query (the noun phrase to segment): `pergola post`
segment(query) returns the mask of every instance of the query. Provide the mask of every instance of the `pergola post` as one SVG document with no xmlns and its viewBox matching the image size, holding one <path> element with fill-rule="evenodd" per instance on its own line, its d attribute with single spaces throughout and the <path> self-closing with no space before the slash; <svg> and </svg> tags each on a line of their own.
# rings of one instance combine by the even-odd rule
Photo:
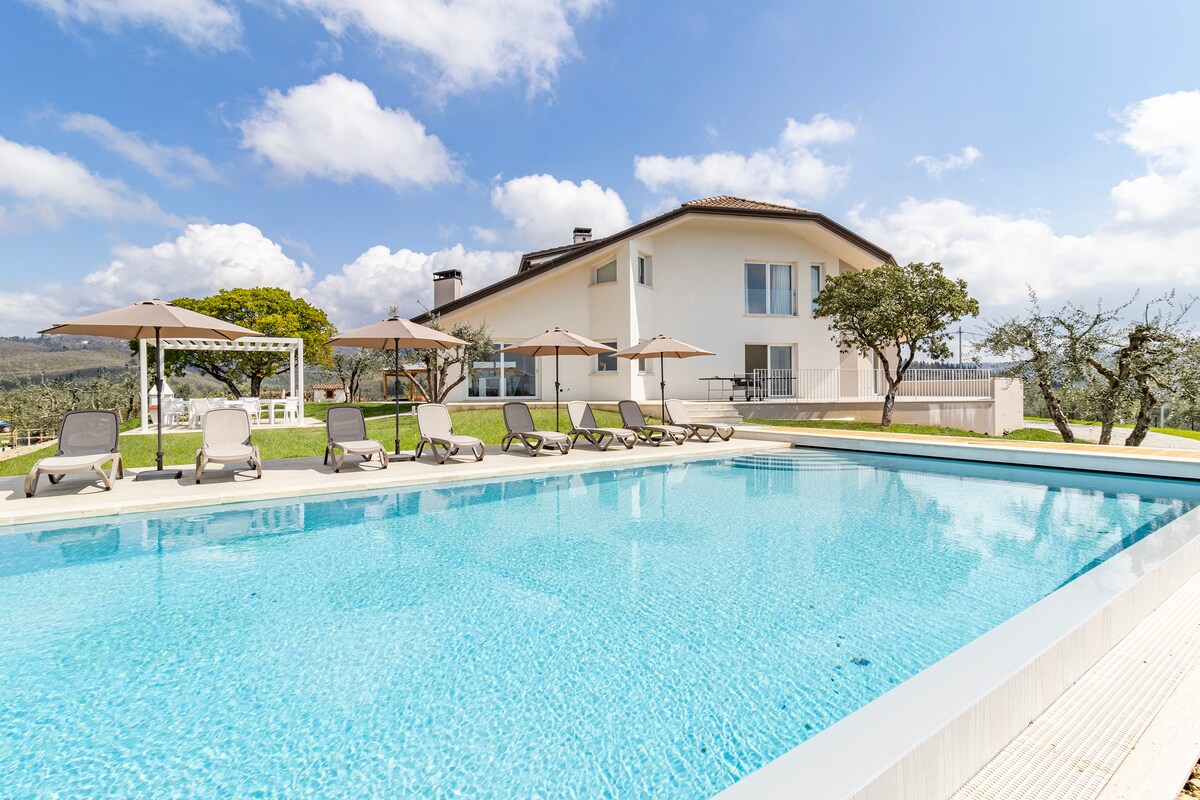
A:
<svg viewBox="0 0 1200 800">
<path fill-rule="evenodd" d="M 140 389 L 140 410 L 141 432 L 144 433 L 148 432 L 148 422 L 149 418 L 148 409 L 147 351 L 147 339 L 139 339 L 139 362 L 140 368 L 139 375 L 140 379 L 139 383 Z"/>
<path fill-rule="evenodd" d="M 298 423 L 302 423 L 305 418 L 304 363 L 304 348 L 303 339 L 298 339 L 297 343 L 296 358 L 298 366 L 298 396 L 299 400 Z"/>
</svg>

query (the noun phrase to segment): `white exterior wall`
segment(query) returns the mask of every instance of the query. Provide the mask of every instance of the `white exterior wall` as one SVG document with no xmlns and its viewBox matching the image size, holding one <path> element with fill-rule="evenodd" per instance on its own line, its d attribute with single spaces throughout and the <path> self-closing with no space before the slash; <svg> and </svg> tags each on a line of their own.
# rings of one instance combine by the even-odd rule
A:
<svg viewBox="0 0 1200 800">
<path fill-rule="evenodd" d="M 811 318 L 810 266 L 820 263 L 828 276 L 848 266 L 861 270 L 879 265 L 875 259 L 845 243 L 832 253 L 813 239 L 831 240 L 809 223 L 745 218 L 685 217 L 680 221 L 615 245 L 609 249 L 442 316 L 445 323 L 486 322 L 495 340 L 513 344 L 557 325 L 598 341 L 617 341 L 619 349 L 662 333 L 714 352 L 716 356 L 666 361 L 667 393 L 685 399 L 705 399 L 708 388 L 699 378 L 745 372 L 745 344 L 790 345 L 793 349 L 793 368 L 857 368 L 869 366 L 864 360 L 840 355 L 824 322 Z M 596 374 L 594 358 L 570 356 L 560 359 L 563 400 L 658 400 L 660 375 L 657 361 L 644 375 L 638 375 L 636 363 L 621 358 L 617 374 Z M 769 316 L 745 314 L 745 262 L 794 264 L 795 316 Z M 540 359 L 538 376 L 539 400 L 553 401 L 553 357 Z M 617 283 L 593 285 L 594 268 L 616 258 Z M 636 284 L 638 255 L 651 257 L 651 287 Z M 452 401 L 470 401 L 465 383 L 453 392 Z"/>
</svg>

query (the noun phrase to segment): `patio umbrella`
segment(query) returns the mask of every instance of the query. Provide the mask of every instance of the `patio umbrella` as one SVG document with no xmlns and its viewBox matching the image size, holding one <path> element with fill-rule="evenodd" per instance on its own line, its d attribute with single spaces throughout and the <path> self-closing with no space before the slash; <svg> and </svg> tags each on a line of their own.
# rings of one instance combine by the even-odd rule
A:
<svg viewBox="0 0 1200 800">
<path fill-rule="evenodd" d="M 162 435 L 163 417 L 161 400 L 164 381 L 164 355 L 161 345 L 161 338 L 212 338 L 235 340 L 243 337 L 260 335 L 257 331 L 176 306 L 170 302 L 155 299 L 138 302 L 132 305 L 83 317 L 53 326 L 40 332 L 44 334 L 67 334 L 108 337 L 126 339 L 154 339 L 157 364 L 155 388 L 156 397 L 160 398 L 157 425 L 156 471 L 138 473 L 134 480 L 183 477 L 180 471 L 164 471 Z"/>
<path fill-rule="evenodd" d="M 660 363 L 661 419 L 666 420 L 665 403 L 665 381 L 664 358 L 675 358 L 679 359 L 700 356 L 716 355 L 711 352 L 663 335 L 659 335 L 647 341 L 614 353 L 616 357 L 635 359 L 650 358 L 658 355 Z"/>
<path fill-rule="evenodd" d="M 559 416 L 560 391 L 559 372 L 559 355 L 584 355 L 588 356 L 604 353 L 611 353 L 615 350 L 608 346 L 563 329 L 556 327 L 517 345 L 502 349 L 502 352 L 529 355 L 536 357 L 553 354 L 555 358 L 555 401 L 556 431 L 560 429 Z"/>
<path fill-rule="evenodd" d="M 466 341 L 443 332 L 393 315 L 385 320 L 340 334 L 328 340 L 327 344 L 332 345 L 394 351 L 396 379 L 394 383 L 395 421 L 395 455 L 400 456 L 399 416 L 400 350 L 433 348 L 445 349 L 469 345 Z"/>
</svg>

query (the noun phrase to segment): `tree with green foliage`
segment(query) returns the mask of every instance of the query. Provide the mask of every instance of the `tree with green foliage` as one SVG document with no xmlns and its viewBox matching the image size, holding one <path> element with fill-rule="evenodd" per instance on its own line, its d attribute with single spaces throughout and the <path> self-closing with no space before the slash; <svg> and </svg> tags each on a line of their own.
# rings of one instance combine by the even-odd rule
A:
<svg viewBox="0 0 1200 800">
<path fill-rule="evenodd" d="M 227 289 L 205 298 L 179 298 L 172 301 L 178 306 L 256 330 L 265 336 L 303 338 L 306 363 L 329 368 L 333 366 L 331 349 L 326 343 L 337 331 L 322 310 L 280 288 L 258 287 L 247 289 Z M 186 368 L 194 368 L 221 382 L 236 396 L 259 396 L 263 380 L 288 371 L 288 359 L 281 354 L 228 351 L 167 351 L 165 361 L 167 373 L 180 376 Z"/>
<path fill-rule="evenodd" d="M 361 398 L 362 381 L 367 377 L 381 372 L 389 362 L 383 351 L 366 348 L 338 348 L 333 354 L 333 369 L 342 385 L 348 402 L 358 402 Z"/>
<path fill-rule="evenodd" d="M 965 317 L 979 314 L 979 303 L 969 295 L 965 281 L 946 277 L 939 262 L 905 265 L 885 264 L 873 269 L 831 276 L 817 297 L 815 317 L 827 319 L 835 342 L 843 352 L 855 351 L 864 357 L 873 355 L 878 359 L 887 387 L 880 426 L 891 425 L 897 391 L 918 353 L 923 352 L 935 360 L 951 357 L 947 327 Z"/>
<path fill-rule="evenodd" d="M 1044 312 L 1034 291 L 1029 289 L 1029 307 L 1020 315 L 988 323 L 986 334 L 978 348 L 1011 362 L 1006 373 L 1036 386 L 1044 402 L 1047 413 L 1065 442 L 1074 442 L 1075 438 L 1063 400 L 1063 392 L 1085 383 L 1088 360 L 1100 352 L 1119 310 L 1107 310 L 1099 307 L 1092 312 L 1070 303 L 1053 312 Z"/>
<path fill-rule="evenodd" d="M 414 383 L 429 402 L 439 403 L 444 401 L 450 391 L 477 372 L 476 363 L 489 361 L 493 358 L 494 343 L 486 323 L 476 324 L 460 323 L 447 331 L 436 316 L 432 315 L 426 325 L 436 330 L 443 331 L 468 342 L 468 346 L 442 349 L 410 349 L 401 362 L 401 371 Z M 411 372 L 405 362 L 422 364 L 426 370 L 423 374 Z"/>
</svg>

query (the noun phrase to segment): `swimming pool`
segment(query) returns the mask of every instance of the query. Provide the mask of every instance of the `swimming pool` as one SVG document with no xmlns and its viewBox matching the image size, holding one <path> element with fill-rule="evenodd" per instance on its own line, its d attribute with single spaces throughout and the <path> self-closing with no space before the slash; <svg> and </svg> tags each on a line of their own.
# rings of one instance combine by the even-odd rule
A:
<svg viewBox="0 0 1200 800">
<path fill-rule="evenodd" d="M 0 536 L 0 783 L 11 796 L 238 796 L 707 797 L 734 782 L 1198 504 L 1194 484 L 896 457 L 804 450 L 657 466 L 162 514 L 28 528 Z"/>
</svg>

